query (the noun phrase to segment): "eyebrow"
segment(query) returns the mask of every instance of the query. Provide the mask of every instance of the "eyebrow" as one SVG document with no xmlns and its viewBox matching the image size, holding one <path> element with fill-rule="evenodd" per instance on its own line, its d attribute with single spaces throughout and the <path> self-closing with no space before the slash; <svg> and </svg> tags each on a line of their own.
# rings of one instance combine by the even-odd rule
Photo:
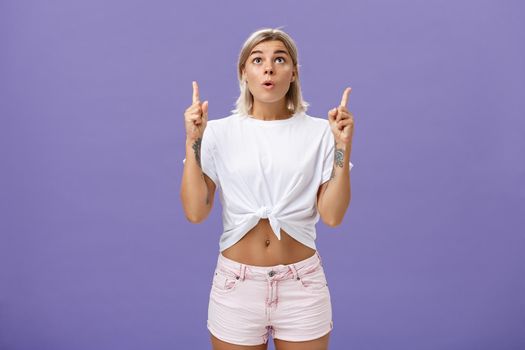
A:
<svg viewBox="0 0 525 350">
<path fill-rule="evenodd" d="M 274 51 L 274 54 L 280 54 L 278 53 L 289 55 L 287 51 L 283 50 L 278 50 Z M 255 50 L 250 53 L 250 56 L 254 54 L 263 54 L 263 52 L 259 50 Z"/>
</svg>

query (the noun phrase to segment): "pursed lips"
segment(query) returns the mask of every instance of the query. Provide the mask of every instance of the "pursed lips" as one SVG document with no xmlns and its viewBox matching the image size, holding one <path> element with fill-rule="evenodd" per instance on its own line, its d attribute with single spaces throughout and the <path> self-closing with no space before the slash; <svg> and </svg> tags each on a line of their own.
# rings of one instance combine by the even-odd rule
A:
<svg viewBox="0 0 525 350">
<path fill-rule="evenodd" d="M 265 89 L 270 89 L 274 87 L 275 83 L 271 80 L 267 80 L 262 83 L 264 84 L 262 84 Z"/>
</svg>

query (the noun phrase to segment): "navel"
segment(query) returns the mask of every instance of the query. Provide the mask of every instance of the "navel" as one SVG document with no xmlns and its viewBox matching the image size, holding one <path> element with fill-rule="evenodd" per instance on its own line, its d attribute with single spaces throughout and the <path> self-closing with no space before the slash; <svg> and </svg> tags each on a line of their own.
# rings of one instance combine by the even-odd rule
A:
<svg viewBox="0 0 525 350">
<path fill-rule="evenodd" d="M 270 244 L 270 240 L 266 240 L 265 245 L 268 247 Z"/>
</svg>

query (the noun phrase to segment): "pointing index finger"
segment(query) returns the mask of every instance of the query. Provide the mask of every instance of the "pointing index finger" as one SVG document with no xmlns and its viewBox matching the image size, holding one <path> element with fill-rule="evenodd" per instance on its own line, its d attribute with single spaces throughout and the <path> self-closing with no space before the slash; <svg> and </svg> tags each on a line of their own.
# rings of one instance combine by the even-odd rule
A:
<svg viewBox="0 0 525 350">
<path fill-rule="evenodd" d="M 348 102 L 350 93 L 352 89 L 350 88 L 346 88 L 343 93 L 342 100 L 340 105 L 346 107 L 347 107 Z"/>
<path fill-rule="evenodd" d="M 198 85 L 196 81 L 194 81 L 192 82 L 193 88 L 193 103 L 198 102 L 199 100 L 199 92 Z"/>
</svg>

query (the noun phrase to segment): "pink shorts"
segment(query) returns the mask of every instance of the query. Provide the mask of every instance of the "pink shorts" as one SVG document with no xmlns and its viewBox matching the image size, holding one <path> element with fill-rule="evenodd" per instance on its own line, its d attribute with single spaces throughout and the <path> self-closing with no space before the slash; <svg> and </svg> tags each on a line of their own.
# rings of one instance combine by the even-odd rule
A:
<svg viewBox="0 0 525 350">
<path fill-rule="evenodd" d="M 209 301 L 207 327 L 214 336 L 226 342 L 239 345 L 257 345 L 266 343 L 270 335 L 275 339 L 290 341 L 306 341 L 316 339 L 325 335 L 333 329 L 331 299 L 326 278 L 319 253 L 317 252 L 307 259 L 292 264 L 263 267 L 243 264 L 227 258 L 220 253 L 213 277 Z"/>
</svg>

